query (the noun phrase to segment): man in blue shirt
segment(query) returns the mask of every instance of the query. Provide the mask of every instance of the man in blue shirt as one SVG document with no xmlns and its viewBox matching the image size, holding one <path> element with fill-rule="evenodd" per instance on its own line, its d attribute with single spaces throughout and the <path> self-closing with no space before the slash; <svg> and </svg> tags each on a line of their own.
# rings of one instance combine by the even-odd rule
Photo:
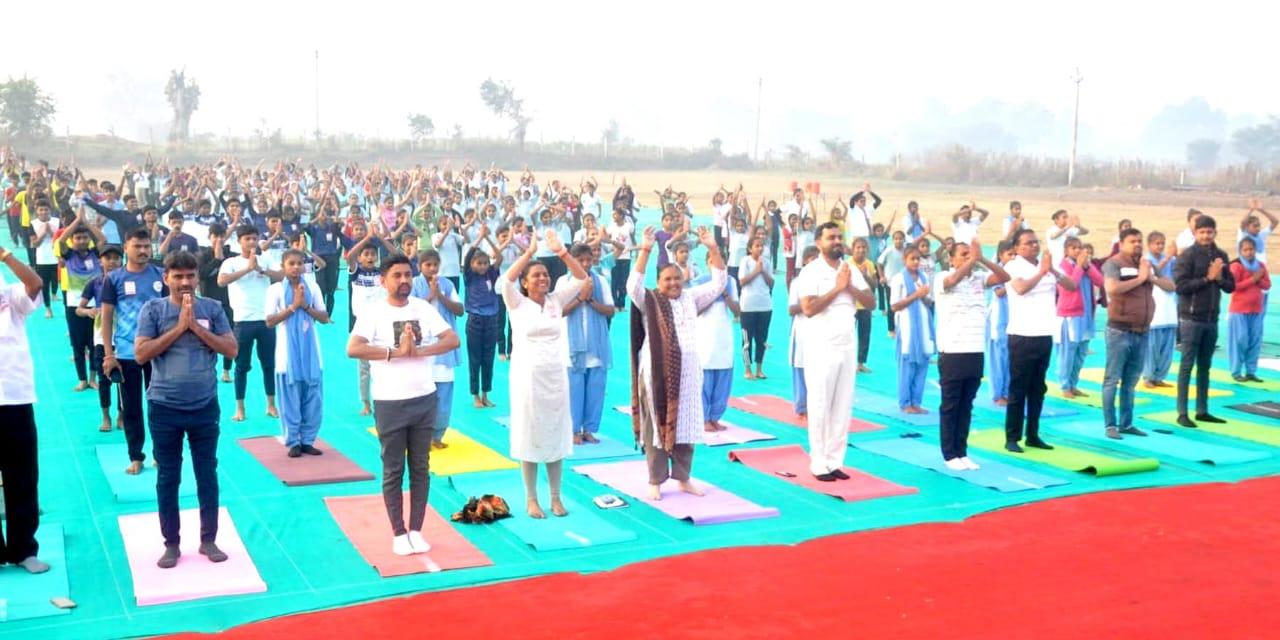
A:
<svg viewBox="0 0 1280 640">
<path fill-rule="evenodd" d="M 216 462 L 219 422 L 216 370 L 217 355 L 235 358 L 239 347 L 219 302 L 195 296 L 198 283 L 198 261 L 193 253 L 184 251 L 171 254 L 165 260 L 164 280 L 171 294 L 151 299 L 140 308 L 134 347 L 136 361 L 153 367 L 154 376 L 147 390 L 151 435 L 158 469 L 156 489 L 160 524 L 166 550 L 156 565 L 165 570 L 176 566 L 180 553 L 180 523 L 178 494 L 181 478 L 183 437 L 188 438 L 196 481 L 201 525 L 199 552 L 213 562 L 224 562 L 228 556 L 216 546 L 219 505 Z"/>
<path fill-rule="evenodd" d="M 328 204 L 319 206 L 315 218 L 304 228 L 311 241 L 312 252 L 323 260 L 325 266 L 316 272 L 316 281 L 321 290 L 327 312 L 332 314 L 334 303 L 334 295 L 338 282 L 338 271 L 341 260 L 342 226 L 331 217 Z"/>
<path fill-rule="evenodd" d="M 104 280 L 101 293 L 101 312 L 104 355 L 103 360 L 103 372 L 120 384 L 120 398 L 126 439 L 131 463 L 125 471 L 133 476 L 143 471 L 145 435 L 142 407 L 142 391 L 151 383 L 151 367 L 134 359 L 134 340 L 141 309 L 147 301 L 167 295 L 164 287 L 162 270 L 151 263 L 151 239 L 147 228 L 136 228 L 128 233 L 125 249 L 127 259 L 125 268 L 114 271 Z"/>
<path fill-rule="evenodd" d="M 199 252 L 199 244 L 195 237 L 183 232 L 184 215 L 181 211 L 172 210 L 167 216 L 170 228 L 160 245 L 161 258 L 175 252 L 182 251 L 187 251 L 195 254 Z"/>
</svg>

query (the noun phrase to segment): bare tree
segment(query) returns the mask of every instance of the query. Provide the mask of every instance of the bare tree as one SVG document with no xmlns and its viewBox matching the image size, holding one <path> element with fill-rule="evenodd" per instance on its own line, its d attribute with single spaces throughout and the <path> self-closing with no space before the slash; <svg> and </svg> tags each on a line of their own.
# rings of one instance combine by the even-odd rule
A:
<svg viewBox="0 0 1280 640">
<path fill-rule="evenodd" d="M 510 120 L 513 125 L 509 135 L 518 143 L 519 149 L 523 150 L 528 126 L 532 118 L 525 113 L 523 107 L 523 100 L 516 97 L 514 90 L 509 84 L 496 82 L 490 77 L 480 85 L 480 95 L 482 100 L 495 114 Z"/>
<path fill-rule="evenodd" d="M 165 89 L 166 96 L 174 112 L 173 121 L 169 134 L 170 143 L 182 144 L 189 139 L 189 128 L 191 116 L 199 106 L 200 90 L 194 80 L 188 81 L 185 77 L 185 72 L 173 70 Z"/>
<path fill-rule="evenodd" d="M 830 158 L 830 162 L 834 167 L 838 168 L 843 166 L 852 160 L 852 142 L 838 137 L 833 137 L 820 140 L 820 143 Z"/>
</svg>

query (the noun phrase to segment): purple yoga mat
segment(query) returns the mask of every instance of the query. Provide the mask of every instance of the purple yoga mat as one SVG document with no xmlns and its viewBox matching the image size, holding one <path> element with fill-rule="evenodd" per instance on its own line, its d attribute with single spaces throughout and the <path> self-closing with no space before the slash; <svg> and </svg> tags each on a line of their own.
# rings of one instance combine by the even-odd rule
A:
<svg viewBox="0 0 1280 640">
<path fill-rule="evenodd" d="M 719 422 L 727 430 L 714 432 L 703 432 L 703 443 L 709 446 L 736 445 L 744 444 L 749 442 L 776 439 L 775 436 L 745 428 L 723 420 Z"/>
<path fill-rule="evenodd" d="M 674 518 L 691 520 L 697 526 L 780 516 L 779 510 L 772 507 L 763 507 L 713 485 L 693 479 L 692 483 L 706 494 L 700 497 L 682 492 L 674 480 L 669 480 L 661 486 L 662 499 L 656 502 L 648 498 L 648 472 L 645 460 L 635 460 L 574 466 L 575 471 L 644 503 Z"/>
</svg>

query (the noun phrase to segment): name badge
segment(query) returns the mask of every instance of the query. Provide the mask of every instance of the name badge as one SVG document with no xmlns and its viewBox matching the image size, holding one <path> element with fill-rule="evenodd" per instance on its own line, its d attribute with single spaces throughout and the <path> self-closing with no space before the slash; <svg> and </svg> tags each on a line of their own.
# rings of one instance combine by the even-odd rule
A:
<svg viewBox="0 0 1280 640">
<path fill-rule="evenodd" d="M 85 261 L 85 265 L 87 269 L 92 270 L 96 267 L 94 265 L 94 261 L 91 257 Z"/>
<path fill-rule="evenodd" d="M 333 240 L 333 234 L 330 232 L 325 234 L 326 240 L 328 242 L 332 242 Z"/>
<path fill-rule="evenodd" d="M 204 329 L 209 331 L 210 325 L 210 321 L 207 319 L 203 319 L 197 318 L 196 323 Z"/>
<path fill-rule="evenodd" d="M 131 296 L 136 295 L 137 291 L 136 283 L 132 281 L 125 281 L 124 284 L 124 294 L 127 296 Z"/>
</svg>

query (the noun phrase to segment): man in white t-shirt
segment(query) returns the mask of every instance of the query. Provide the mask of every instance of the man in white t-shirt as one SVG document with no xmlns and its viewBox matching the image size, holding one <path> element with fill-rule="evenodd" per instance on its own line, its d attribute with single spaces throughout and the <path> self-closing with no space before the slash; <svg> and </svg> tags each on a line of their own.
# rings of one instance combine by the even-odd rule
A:
<svg viewBox="0 0 1280 640">
<path fill-rule="evenodd" d="M 235 333 L 239 347 L 235 362 L 234 379 L 236 411 L 231 420 L 238 422 L 245 421 L 245 398 L 247 387 L 247 375 L 251 368 L 253 349 L 256 343 L 266 397 L 266 414 L 273 418 L 278 417 L 275 401 L 275 366 L 276 332 L 266 324 L 267 291 L 270 285 L 284 277 L 278 265 L 262 252 L 258 243 L 258 230 L 251 225 L 242 225 L 235 230 L 241 254 L 226 259 L 218 270 L 217 284 L 227 288 L 229 303 L 233 311 Z"/>
<path fill-rule="evenodd" d="M 847 443 L 848 426 L 852 415 L 856 371 L 857 337 L 855 331 L 856 303 L 870 308 L 875 305 L 875 297 L 859 270 L 849 265 L 843 258 L 844 245 L 839 226 L 829 221 L 819 226 L 816 243 L 822 255 L 803 268 L 792 286 L 798 288 L 802 313 L 806 316 L 804 334 L 798 337 L 803 354 L 807 400 L 810 453 L 810 471 L 820 481 L 829 482 L 850 477 L 842 469 Z"/>
<path fill-rule="evenodd" d="M 1054 268 L 1050 251 L 1040 252 L 1040 245 L 1033 230 L 1022 230 L 1015 235 L 1014 248 L 1017 256 L 1004 267 L 1011 279 L 1006 288 L 1009 310 L 1008 335 L 1010 388 L 1005 420 L 1006 450 L 1017 453 L 1024 452 L 1018 441 L 1022 440 L 1024 416 L 1026 423 L 1026 445 L 1034 448 L 1053 449 L 1039 437 L 1039 421 L 1046 389 L 1045 376 L 1049 365 L 1054 334 L 1061 326 L 1056 311 L 1056 285 L 1060 284 L 1067 288 L 1075 287 L 1075 283 Z"/>
<path fill-rule="evenodd" d="M 433 369 L 434 357 L 457 348 L 460 343 L 456 334 L 430 302 L 411 296 L 413 277 L 408 258 L 402 255 L 392 255 L 381 264 L 382 284 L 387 293 L 387 298 L 362 311 L 352 331 L 347 347 L 348 357 L 369 362 L 376 429 L 381 445 L 383 497 L 393 534 L 392 551 L 400 556 L 428 552 L 431 547 L 421 535 L 427 505 L 429 485 L 429 457 L 437 405 Z M 409 522 L 406 528 L 403 513 L 403 478 L 406 460 L 410 469 Z"/>
<path fill-rule="evenodd" d="M 1175 240 L 1175 248 L 1179 252 L 1195 244 L 1195 227 L 1196 221 L 1203 213 L 1193 207 L 1187 210 L 1186 218 L 1187 226 L 1179 233 Z"/>
<path fill-rule="evenodd" d="M 1066 210 L 1057 210 L 1052 217 L 1052 223 L 1046 232 L 1048 248 L 1052 261 L 1052 265 L 1056 268 L 1062 261 L 1065 256 L 1065 244 L 1068 238 L 1086 235 L 1090 231 L 1081 225 L 1077 217 L 1069 215 Z"/>
<path fill-rule="evenodd" d="M 976 238 L 980 226 L 990 214 L 987 210 L 977 207 L 976 202 L 971 202 L 963 206 L 952 216 L 953 222 L 953 239 L 956 244 L 966 245 Z"/>
</svg>

